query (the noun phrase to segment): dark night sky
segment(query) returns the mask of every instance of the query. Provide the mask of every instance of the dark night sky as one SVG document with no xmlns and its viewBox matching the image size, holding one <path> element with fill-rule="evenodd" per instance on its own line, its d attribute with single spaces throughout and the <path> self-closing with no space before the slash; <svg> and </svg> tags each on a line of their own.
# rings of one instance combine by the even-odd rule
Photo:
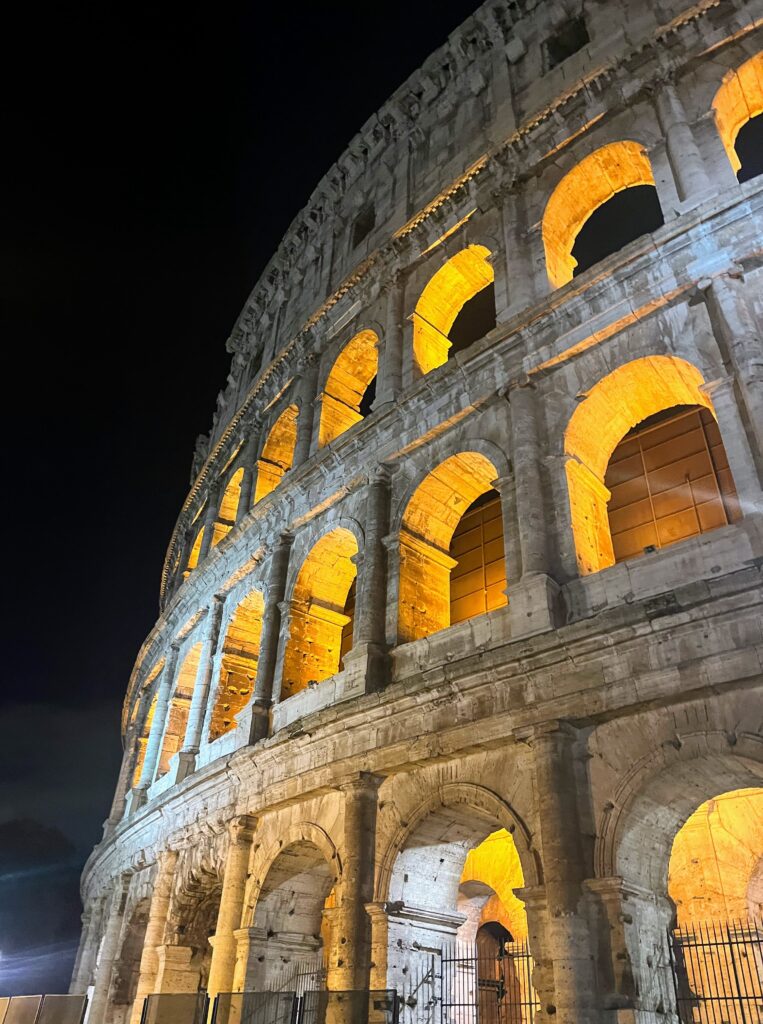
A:
<svg viewBox="0 0 763 1024">
<path fill-rule="evenodd" d="M 2 259 L 5 378 L 4 680 L 0 693 L 0 991 L 61 990 L 68 975 L 77 915 L 75 879 L 107 813 L 121 753 L 117 729 L 122 697 L 137 650 L 156 618 L 160 571 L 167 542 L 187 488 L 195 436 L 206 431 L 230 361 L 223 344 L 250 290 L 291 220 L 357 129 L 474 8 L 478 0 L 361 5 L 151 4 L 109 5 L 83 0 L 75 5 L 24 5 L 5 28 L 3 142 L 5 171 Z"/>
</svg>

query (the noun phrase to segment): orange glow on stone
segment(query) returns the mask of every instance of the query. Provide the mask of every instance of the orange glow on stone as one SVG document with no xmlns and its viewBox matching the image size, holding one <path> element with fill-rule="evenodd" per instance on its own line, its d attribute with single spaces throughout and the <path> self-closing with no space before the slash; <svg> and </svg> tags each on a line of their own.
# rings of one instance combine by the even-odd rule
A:
<svg viewBox="0 0 763 1024">
<path fill-rule="evenodd" d="M 349 620 L 344 609 L 350 587 L 356 575 L 356 567 L 352 559 L 358 552 L 357 542 L 353 533 L 344 528 L 336 528 L 320 539 L 309 552 L 296 579 L 290 609 L 290 632 L 284 655 L 281 700 L 302 690 L 310 683 L 319 683 L 337 673 L 339 669 L 341 650 L 342 630 Z"/>
<path fill-rule="evenodd" d="M 401 643 L 427 636 L 450 625 L 450 572 L 456 563 L 449 553 L 450 541 L 463 514 L 479 496 L 489 490 L 499 474 L 488 458 L 478 452 L 465 452 L 450 457 L 425 477 L 409 501 L 402 520 L 400 538 L 400 587 L 398 636 Z"/>
<path fill-rule="evenodd" d="M 571 280 L 577 263 L 571 254 L 577 235 L 590 216 L 616 193 L 630 187 L 641 185 L 655 185 L 649 160 L 642 145 L 632 141 L 621 141 L 604 146 L 592 153 L 569 171 L 556 187 L 547 203 L 542 222 L 542 232 L 548 277 L 552 287 L 560 287 Z"/>
<path fill-rule="evenodd" d="M 715 96 L 712 104 L 719 133 L 735 173 L 740 170 L 741 164 L 735 148 L 736 140 L 740 130 L 750 119 L 763 113 L 763 52 L 755 55 L 737 69 L 729 71 L 724 78 L 723 83 Z"/>
<path fill-rule="evenodd" d="M 298 407 L 293 403 L 283 411 L 273 425 L 263 448 L 258 464 L 254 501 L 257 502 L 272 492 L 293 463 L 297 432 Z"/>
<path fill-rule="evenodd" d="M 435 273 L 424 289 L 416 306 L 413 318 L 413 347 L 415 363 L 422 374 L 426 374 L 447 361 L 450 345 L 448 334 L 463 306 L 495 279 L 493 269 L 488 260 L 491 251 L 480 245 L 471 245 L 453 256 Z"/>
<path fill-rule="evenodd" d="M 360 412 L 360 405 L 368 385 L 376 375 L 378 366 L 377 337 L 372 330 L 364 330 L 355 335 L 341 351 L 328 376 L 321 399 L 321 410 L 318 446 L 322 447 L 331 442 L 363 418 Z"/>
<path fill-rule="evenodd" d="M 604 483 L 608 462 L 615 448 L 628 431 L 648 417 L 676 405 L 703 405 L 714 413 L 711 401 L 701 389 L 703 377 L 697 368 L 677 357 L 660 355 L 634 360 L 613 371 L 595 385 L 576 409 L 568 424 L 565 434 L 566 471 L 572 527 L 579 571 L 585 576 L 615 563 L 607 510 L 610 493 Z"/>
</svg>

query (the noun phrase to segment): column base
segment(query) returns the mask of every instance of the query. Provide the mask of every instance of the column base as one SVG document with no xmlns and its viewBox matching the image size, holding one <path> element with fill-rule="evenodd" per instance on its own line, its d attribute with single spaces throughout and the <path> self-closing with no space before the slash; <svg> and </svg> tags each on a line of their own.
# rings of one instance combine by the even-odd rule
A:
<svg viewBox="0 0 763 1024">
<path fill-rule="evenodd" d="M 129 818 L 135 814 L 141 806 L 147 802 L 147 787 L 140 786 L 130 790 L 126 798 L 125 811 L 125 817 Z"/>
<path fill-rule="evenodd" d="M 531 636 L 552 630 L 560 625 L 563 617 L 563 611 L 560 587 L 550 576 L 542 573 L 524 575 L 519 583 L 509 589 L 509 608 L 512 640 Z"/>
<path fill-rule="evenodd" d="M 343 658 L 343 669 L 348 677 L 348 681 L 352 680 L 351 687 L 353 691 L 371 693 L 382 689 L 390 682 L 389 663 L 389 656 L 385 648 L 378 644 L 372 643 L 358 643 Z"/>
<path fill-rule="evenodd" d="M 266 738 L 270 735 L 270 712 L 269 708 L 251 702 L 235 716 L 237 732 L 242 736 L 239 745 L 253 745 Z"/>
<path fill-rule="evenodd" d="M 166 945 L 157 947 L 158 967 L 156 982 L 156 993 L 177 993 L 181 994 L 194 993 L 198 991 L 200 976 L 199 971 L 192 968 L 191 963 L 194 950 L 190 947 L 170 945 Z"/>
<path fill-rule="evenodd" d="M 198 751 L 186 751 L 180 750 L 173 759 L 175 763 L 172 768 L 173 776 L 173 782 L 177 783 L 181 782 L 195 771 Z"/>
</svg>

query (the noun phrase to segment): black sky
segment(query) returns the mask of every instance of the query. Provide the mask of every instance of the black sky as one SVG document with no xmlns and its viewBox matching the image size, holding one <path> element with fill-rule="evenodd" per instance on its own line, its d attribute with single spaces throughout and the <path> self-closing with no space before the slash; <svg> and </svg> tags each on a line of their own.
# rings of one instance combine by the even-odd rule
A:
<svg viewBox="0 0 763 1024">
<path fill-rule="evenodd" d="M 195 436 L 209 430 L 215 399 L 230 365 L 223 344 L 248 294 L 296 212 L 360 126 L 476 6 L 476 0 L 359 4 L 104 4 L 24 5 L 6 22 L 2 127 L 4 166 L 2 253 L 3 358 L 5 367 L 3 681 L 0 693 L 0 957 L 0 990 L 62 986 L 71 950 L 77 874 L 107 815 L 120 755 L 118 728 L 121 701 L 137 650 L 157 615 L 160 570 L 167 542 L 187 488 Z M 58 901 L 64 920 L 30 912 L 42 899 Z"/>
</svg>

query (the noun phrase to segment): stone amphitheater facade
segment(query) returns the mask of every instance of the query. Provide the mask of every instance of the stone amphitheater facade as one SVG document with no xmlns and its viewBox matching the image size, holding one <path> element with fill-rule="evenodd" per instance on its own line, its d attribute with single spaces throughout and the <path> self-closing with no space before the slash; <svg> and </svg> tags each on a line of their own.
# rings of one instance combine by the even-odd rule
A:
<svg viewBox="0 0 763 1024">
<path fill-rule="evenodd" d="M 677 830 L 703 801 L 720 793 L 763 785 L 761 673 L 763 529 L 763 176 L 739 181 L 738 132 L 763 109 L 763 2 L 758 0 L 487 0 L 363 126 L 292 223 L 226 342 L 233 362 L 208 435 L 197 442 L 191 488 L 171 539 L 162 573 L 160 615 L 137 657 L 123 708 L 124 758 L 110 817 L 82 876 L 83 928 L 71 991 L 92 993 L 88 1024 L 138 1024 L 145 994 L 272 988 L 278 971 L 320 953 L 330 990 L 405 988 L 414 962 L 455 938 L 473 939 L 489 885 L 463 886 L 469 855 L 500 829 L 516 859 L 514 883 L 504 908 L 532 952 L 537 1021 L 576 1024 L 676 1020 L 662 941 L 674 908 L 667 891 L 668 859 Z M 713 478 L 696 489 L 681 468 L 673 506 L 660 510 L 646 469 L 649 511 L 623 497 L 617 528 L 612 463 L 626 436 L 645 461 L 642 425 L 673 423 L 682 411 L 695 417 Z M 588 220 L 631 187 L 657 195 L 661 222 L 582 269 L 573 250 Z M 480 538 L 471 563 L 453 547 L 468 509 Z M 409 998 L 403 1020 L 437 1021 Z M 490 292 L 496 315 L 476 316 Z"/>
</svg>

